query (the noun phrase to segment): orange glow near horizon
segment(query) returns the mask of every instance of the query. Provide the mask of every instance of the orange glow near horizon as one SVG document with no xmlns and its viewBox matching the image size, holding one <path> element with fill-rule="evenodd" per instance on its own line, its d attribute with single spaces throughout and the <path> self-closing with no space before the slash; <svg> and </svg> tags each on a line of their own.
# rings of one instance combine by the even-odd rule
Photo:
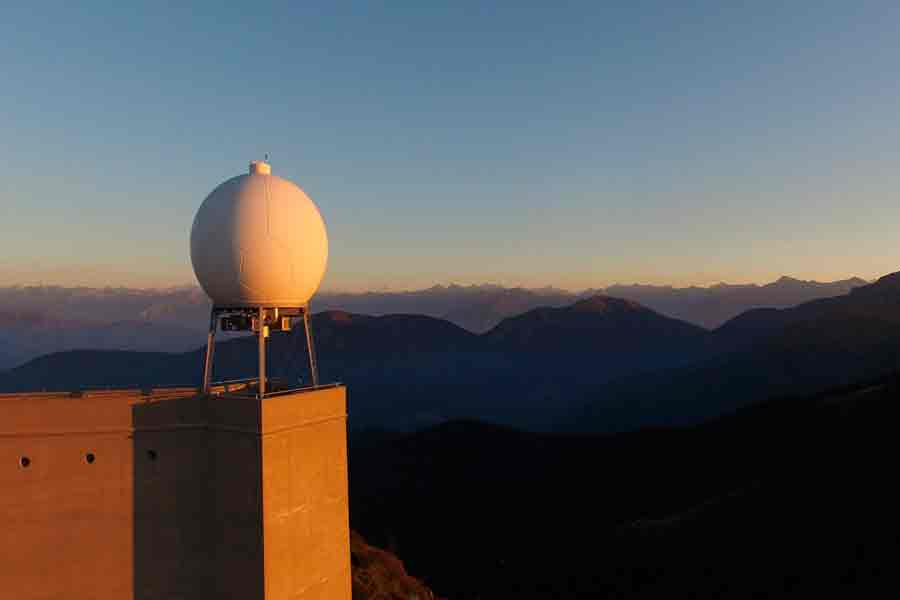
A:
<svg viewBox="0 0 900 600">
<path fill-rule="evenodd" d="M 850 279 L 856 276 L 869 282 L 894 271 L 876 272 L 822 272 L 809 274 L 760 270 L 754 274 L 696 272 L 673 277 L 655 273 L 604 275 L 590 276 L 585 274 L 561 275 L 557 273 L 554 279 L 540 277 L 536 275 L 496 274 L 482 278 L 458 276 L 449 276 L 444 279 L 424 275 L 409 277 L 367 276 L 352 284 L 343 282 L 339 276 L 326 276 L 319 293 L 409 292 L 439 286 L 457 285 L 461 286 L 494 285 L 510 288 L 522 288 L 535 289 L 549 287 L 575 292 L 591 289 L 600 289 L 612 286 L 637 284 L 678 287 L 708 287 L 722 283 L 737 285 L 770 283 L 783 276 L 804 280 L 827 282 Z M 101 288 L 162 289 L 193 287 L 198 285 L 188 267 L 167 272 L 141 273 L 111 265 L 86 267 L 78 265 L 45 268 L 35 265 L 16 268 L 0 263 L 0 277 L 6 286 L 51 286 Z"/>
</svg>

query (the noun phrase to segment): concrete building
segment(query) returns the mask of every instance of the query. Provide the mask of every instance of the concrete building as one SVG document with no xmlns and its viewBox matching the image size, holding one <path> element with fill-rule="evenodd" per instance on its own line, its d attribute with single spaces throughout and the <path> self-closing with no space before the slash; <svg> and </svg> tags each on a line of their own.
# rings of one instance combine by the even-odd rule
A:
<svg viewBox="0 0 900 600">
<path fill-rule="evenodd" d="M 155 600 L 220 598 L 280 600 L 317 598 L 339 600 L 350 599 L 345 389 L 338 385 L 263 397 L 215 388 L 206 396 L 193 389 L 128 390 L 103 392 L 0 395 L 0 597 L 24 600 L 75 599 Z"/>
</svg>

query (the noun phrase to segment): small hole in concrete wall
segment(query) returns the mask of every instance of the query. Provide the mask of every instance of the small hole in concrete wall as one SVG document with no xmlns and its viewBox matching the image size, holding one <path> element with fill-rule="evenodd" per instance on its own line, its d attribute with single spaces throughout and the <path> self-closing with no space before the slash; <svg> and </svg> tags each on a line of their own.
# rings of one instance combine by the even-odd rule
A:
<svg viewBox="0 0 900 600">
<path fill-rule="evenodd" d="M 93 464 L 95 461 L 95 455 L 92 453 L 87 453 L 85 457 L 86 462 L 89 464 Z"/>
<path fill-rule="evenodd" d="M 158 456 L 156 451 L 154 450 L 148 450 L 147 452 L 147 456 L 150 461 L 154 461 L 156 460 Z"/>
<path fill-rule="evenodd" d="M 20 463 L 21 467 L 26 468 L 30 466 L 31 462 L 30 458 L 26 456 L 22 456 L 20 459 Z"/>
</svg>

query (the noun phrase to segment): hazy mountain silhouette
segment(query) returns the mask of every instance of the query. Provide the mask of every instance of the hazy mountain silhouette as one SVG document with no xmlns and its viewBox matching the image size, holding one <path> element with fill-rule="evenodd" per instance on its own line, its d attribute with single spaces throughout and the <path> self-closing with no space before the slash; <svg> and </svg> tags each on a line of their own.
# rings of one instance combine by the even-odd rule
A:
<svg viewBox="0 0 900 600">
<path fill-rule="evenodd" d="M 841 295 L 868 282 L 859 278 L 824 283 L 782 277 L 776 281 L 763 285 L 752 284 L 742 285 L 720 284 L 708 287 L 677 287 L 645 285 L 615 285 L 608 288 L 573 292 L 551 288 L 529 289 L 504 287 L 493 285 L 471 286 L 437 286 L 424 290 L 405 292 L 368 292 L 361 294 L 339 294 L 320 292 L 314 300 L 317 308 L 338 309 L 367 314 L 414 313 L 447 319 L 476 333 L 486 332 L 504 319 L 540 307 L 561 307 L 594 295 L 606 295 L 635 301 L 662 314 L 709 328 L 716 327 L 747 310 L 760 307 L 783 308 L 819 298 Z"/>
<path fill-rule="evenodd" d="M 505 321 L 486 334 L 475 335 L 445 321 L 419 316 L 401 315 L 366 317 L 339 312 L 319 313 L 314 321 L 323 378 L 343 381 L 355 390 L 350 401 L 353 426 L 381 426 L 413 428 L 461 417 L 477 418 L 529 427 L 542 427 L 554 417 L 562 418 L 576 406 L 570 399 L 582 397 L 572 391 L 619 376 L 687 363 L 700 349 L 705 330 L 664 317 L 633 303 L 600 297 L 558 309 L 538 309 Z M 217 354 L 217 360 L 241 362 L 246 368 L 253 341 L 248 341 L 246 350 L 227 349 Z"/>
<path fill-rule="evenodd" d="M 880 278 L 876 283 L 857 288 L 848 295 L 812 301 L 789 309 L 754 311 L 738 317 L 711 334 L 712 342 L 722 353 L 708 361 L 639 378 L 628 378 L 601 386 L 590 393 L 593 399 L 585 410 L 572 417 L 572 425 L 580 428 L 609 431 L 632 429 L 639 426 L 687 423 L 726 412 L 768 395 L 811 393 L 821 389 L 883 374 L 900 368 L 900 272 Z"/>
<path fill-rule="evenodd" d="M 347 293 L 319 292 L 313 300 L 317 309 L 340 310 L 377 316 L 392 314 L 419 314 L 448 320 L 475 333 L 484 333 L 506 317 L 518 314 L 539 306 L 560 306 L 570 304 L 578 298 L 578 294 L 550 287 L 537 289 L 509 288 L 492 284 L 463 286 L 452 284 L 448 286 L 437 285 L 427 289 L 411 291 Z"/>
<path fill-rule="evenodd" d="M 340 356 L 340 364 L 349 369 L 368 362 L 421 357 L 431 354 L 473 350 L 477 336 L 449 322 L 418 315 L 395 315 L 376 317 L 331 311 L 314 315 L 315 344 L 326 369 Z M 97 385 L 104 387 L 128 382 L 139 385 L 194 383 L 197 379 L 201 357 L 201 349 L 183 353 L 160 353 L 92 350 L 78 350 L 59 352 L 39 357 L 0 375 L 0 389 L 69 389 Z M 256 337 L 245 336 L 218 342 L 216 346 L 216 374 L 227 379 L 255 375 Z M 270 367 L 276 374 L 290 367 L 305 368 L 305 353 L 299 360 L 286 358 L 298 352 L 305 352 L 305 339 L 301 328 L 287 334 L 277 332 L 269 339 Z"/>
<path fill-rule="evenodd" d="M 123 321 L 94 321 L 65 319 L 31 311 L 27 312 L 0 312 L 0 345 L 5 350 L 0 357 L 0 368 L 9 368 L 36 356 L 54 352 L 83 348 L 141 351 L 185 351 L 194 348 L 205 340 L 205 332 L 198 328 L 189 328 L 174 323 L 139 320 Z"/>
<path fill-rule="evenodd" d="M 707 334 L 706 330 L 694 325 L 663 316 L 635 302 L 601 295 L 597 295 L 561 308 L 538 308 L 517 316 L 506 319 L 484 336 L 491 343 L 504 348 L 527 349 L 536 352 L 570 353 L 575 352 L 601 353 L 605 351 L 625 352 L 644 351 L 670 351 L 677 347 L 687 354 L 694 352 Z"/>
<path fill-rule="evenodd" d="M 892 480 L 900 383 L 896 376 L 807 397 L 777 399 L 745 409 L 731 416 L 688 428 L 648 430 L 611 436 L 533 434 L 475 422 L 453 422 L 413 434 L 360 433 L 350 438 L 351 525 L 375 544 L 389 545 L 405 560 L 409 572 L 449 598 L 693 597 L 723 598 L 890 595 L 883 586 L 896 586 L 893 563 L 900 547 L 900 530 L 895 512 L 900 495 Z"/>
<path fill-rule="evenodd" d="M 877 375 L 900 366 L 900 275 L 891 275 L 842 297 L 818 300 L 785 310 L 750 311 L 713 332 L 661 315 L 634 302 L 599 295 L 562 308 L 540 308 L 505 320 L 486 334 L 476 335 L 443 320 L 413 315 L 372 317 L 332 311 L 314 316 L 322 379 L 342 381 L 351 386 L 351 422 L 352 426 L 414 429 L 457 418 L 474 418 L 530 429 L 574 427 L 592 431 L 616 431 L 650 425 L 697 422 L 774 394 L 810 393 L 825 387 Z M 182 384 L 198 381 L 201 356 L 199 350 L 177 356 L 75 352 L 46 356 L 0 375 L 0 390 L 71 389 L 87 386 Z M 304 355 L 289 352 L 291 345 L 303 352 L 306 344 L 300 331 L 270 338 L 270 374 L 292 380 L 308 381 Z M 255 340 L 240 338 L 217 344 L 216 379 L 255 376 Z"/>
<path fill-rule="evenodd" d="M 843 295 L 855 288 L 867 284 L 865 280 L 855 278 L 825 283 L 799 280 L 789 277 L 781 277 L 777 281 L 763 285 L 738 285 L 720 284 L 708 287 L 675 288 L 666 286 L 630 285 L 615 285 L 606 289 L 606 293 L 612 296 L 635 300 L 661 313 L 710 328 L 718 327 L 730 319 L 748 310 L 756 308 L 785 308 L 819 298 Z"/>
<path fill-rule="evenodd" d="M 529 290 L 521 288 L 484 289 L 479 298 L 469 298 L 444 313 L 442 317 L 476 333 L 486 332 L 508 317 L 524 313 L 538 307 L 561 307 L 571 304 L 578 295 L 566 291 L 549 288 L 538 290 Z"/>
<path fill-rule="evenodd" d="M 618 377 L 686 363 L 699 349 L 705 333 L 701 328 L 664 317 L 633 303 L 598 296 L 566 308 L 536 310 L 503 322 L 488 334 L 476 335 L 446 321 L 418 315 L 362 316 L 333 310 L 313 316 L 322 379 L 343 381 L 355 389 L 351 396 L 352 423 L 356 426 L 419 427 L 459 417 L 479 418 L 534 428 L 562 419 L 583 400 L 582 388 Z M 201 358 L 200 349 L 189 353 L 166 355 L 104 352 L 86 351 L 59 353 L 35 359 L 0 376 L 0 390 L 45 389 L 69 390 L 87 386 L 182 384 L 198 381 Z M 270 372 L 273 376 L 307 380 L 303 331 L 296 330 L 290 334 L 274 334 L 270 339 Z M 255 376 L 256 341 L 252 338 L 240 338 L 216 344 L 216 379 L 229 379 Z"/>
<path fill-rule="evenodd" d="M 314 316 L 315 343 L 328 358 L 344 354 L 374 356 L 469 350 L 476 348 L 476 335 L 450 322 L 421 315 L 407 315 L 397 314 L 377 317 L 353 314 L 342 311 L 327 311 Z"/>
<path fill-rule="evenodd" d="M 183 351 L 189 344 L 202 343 L 210 303 L 199 287 L 189 287 L 155 290 L 45 286 L 0 287 L 0 342 L 5 347 L 0 359 L 0 368 L 8 368 L 44 353 L 87 347 L 130 350 Z M 590 290 L 575 293 L 550 287 L 536 289 L 510 288 L 495 285 L 437 286 L 418 291 L 347 293 L 320 292 L 312 301 L 316 310 L 336 310 L 376 316 L 391 314 L 418 314 L 445 319 L 476 333 L 486 332 L 506 318 L 540 307 L 564 307 L 580 299 L 602 294 L 634 300 L 664 315 L 709 327 L 716 326 L 749 308 L 762 307 L 785 307 L 816 298 L 843 294 L 865 282 L 856 278 L 832 283 L 804 281 L 784 277 L 770 284 L 679 288 L 645 285 L 613 286 L 607 290 Z M 146 324 L 157 325 L 156 339 L 143 335 L 148 332 Z"/>
<path fill-rule="evenodd" d="M 146 321 L 160 323 L 200 323 L 200 329 L 204 329 L 202 323 L 209 313 L 209 300 L 199 288 L 194 286 L 179 288 L 148 290 L 109 287 L 100 288 L 51 286 L 13 286 L 0 288 L 0 313 L 34 313 L 57 319 L 89 322 Z"/>
<path fill-rule="evenodd" d="M 150 351 L 183 352 L 204 342 L 210 302 L 198 287 L 158 290 L 139 290 L 123 288 L 97 288 L 49 286 L 0 287 L 0 344 L 4 349 L 0 368 L 9 368 L 43 354 L 81 348 Z"/>
</svg>

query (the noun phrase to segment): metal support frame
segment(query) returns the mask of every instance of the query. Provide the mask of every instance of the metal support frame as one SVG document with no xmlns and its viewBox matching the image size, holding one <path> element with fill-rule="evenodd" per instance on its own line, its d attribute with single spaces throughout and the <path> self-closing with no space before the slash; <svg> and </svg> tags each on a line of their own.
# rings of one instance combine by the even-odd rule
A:
<svg viewBox="0 0 900 600">
<path fill-rule="evenodd" d="M 220 317 L 231 316 L 257 319 L 258 327 L 257 335 L 258 345 L 258 395 L 261 399 L 266 395 L 268 387 L 266 367 L 266 343 L 267 317 L 272 316 L 278 323 L 279 315 L 298 317 L 302 314 L 309 362 L 311 384 L 314 388 L 319 386 L 318 370 L 312 328 L 310 304 L 300 307 L 279 308 L 273 307 L 253 307 L 222 308 L 214 306 L 211 310 L 208 334 L 200 387 L 203 394 L 207 394 L 211 392 L 215 349 L 215 339 Z"/>
</svg>

